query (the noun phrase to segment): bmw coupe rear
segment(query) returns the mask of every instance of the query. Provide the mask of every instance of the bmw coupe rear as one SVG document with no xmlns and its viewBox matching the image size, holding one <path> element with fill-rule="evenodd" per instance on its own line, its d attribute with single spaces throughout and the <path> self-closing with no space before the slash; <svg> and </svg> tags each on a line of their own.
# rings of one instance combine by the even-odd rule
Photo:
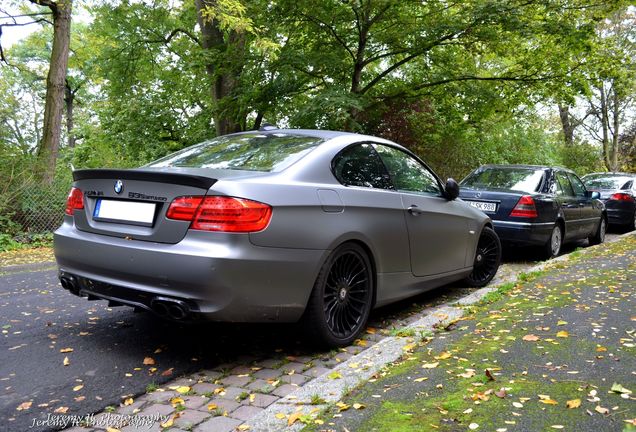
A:
<svg viewBox="0 0 636 432">
<path fill-rule="evenodd" d="M 373 137 L 338 132 L 266 130 L 224 136 L 190 147 L 136 170 L 76 170 L 63 224 L 55 233 L 55 251 L 62 286 L 74 294 L 150 311 L 165 318 L 183 321 L 202 319 L 232 322 L 294 322 L 301 319 L 317 341 L 333 346 L 349 344 L 363 330 L 371 309 L 462 278 L 479 287 L 488 283 L 498 269 L 501 246 L 488 217 L 457 199 L 457 184 L 450 180 L 445 186 L 424 163 L 398 144 Z"/>
</svg>

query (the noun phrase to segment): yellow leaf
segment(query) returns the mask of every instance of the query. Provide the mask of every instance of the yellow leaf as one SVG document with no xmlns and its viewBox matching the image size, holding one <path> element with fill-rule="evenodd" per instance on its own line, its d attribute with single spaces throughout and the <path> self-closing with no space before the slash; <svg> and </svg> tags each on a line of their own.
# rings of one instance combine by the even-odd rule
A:
<svg viewBox="0 0 636 432">
<path fill-rule="evenodd" d="M 333 371 L 335 372 L 331 372 L 328 376 L 328 378 L 333 380 L 342 378 L 342 374 L 339 372 Z"/>
<path fill-rule="evenodd" d="M 236 428 L 240 431 L 246 431 L 250 429 L 250 426 L 245 424 L 243 424 L 237 427 L 239 428 Z"/>
<path fill-rule="evenodd" d="M 106 432 L 120 432 L 120 430 L 116 428 L 111 427 L 107 427 L 106 430 Z"/>
<path fill-rule="evenodd" d="M 356 403 L 355 403 L 352 405 L 354 409 L 358 410 L 366 408 L 364 404 Z"/>
<path fill-rule="evenodd" d="M 73 386 L 73 391 L 76 392 L 80 390 L 85 386 L 83 385 L 78 385 L 74 387 Z"/>
<path fill-rule="evenodd" d="M 548 398 L 549 399 L 540 399 L 540 402 L 545 404 L 554 405 L 558 405 L 558 402 L 552 399 Z"/>
<path fill-rule="evenodd" d="M 69 353 L 74 351 L 74 349 L 72 348 L 62 348 L 64 349 L 60 349 L 60 353 Z"/>
<path fill-rule="evenodd" d="M 599 352 L 606 352 L 607 350 L 607 348 L 602 346 L 597 346 L 596 351 Z"/>
<path fill-rule="evenodd" d="M 568 323 L 568 322 L 561 320 L 560 319 L 557 323 L 557 326 L 567 325 Z"/>
<path fill-rule="evenodd" d="M 439 362 L 436 362 L 432 363 L 424 363 L 422 366 L 422 368 L 429 369 L 436 368 L 439 364 Z"/>
<path fill-rule="evenodd" d="M 174 408 L 175 407 L 178 405 L 181 405 L 185 403 L 184 399 L 183 399 L 179 397 L 175 397 L 170 399 L 170 402 Z"/>
<path fill-rule="evenodd" d="M 32 403 L 31 401 L 27 402 L 24 402 L 19 405 L 16 409 L 16 410 L 20 411 L 29 409 L 31 407 Z"/>
<path fill-rule="evenodd" d="M 579 399 L 576 399 L 572 400 L 568 400 L 566 403 L 567 408 L 570 409 L 574 409 L 580 407 L 581 403 L 581 400 Z"/>
<path fill-rule="evenodd" d="M 350 405 L 348 405 L 342 402 L 339 402 L 335 404 L 338 407 L 339 411 L 340 412 L 348 410 L 350 407 Z"/>
<path fill-rule="evenodd" d="M 314 419 L 314 423 L 319 425 L 323 425 L 324 423 L 324 421 L 320 419 L 316 419 L 315 421 Z"/>
<path fill-rule="evenodd" d="M 560 338 L 565 338 L 569 337 L 569 333 L 566 331 L 560 331 L 555 335 Z"/>
<path fill-rule="evenodd" d="M 173 416 L 169 418 L 169 419 L 159 425 L 163 428 L 168 428 L 173 426 L 174 422 L 174 416 Z"/>
<path fill-rule="evenodd" d="M 376 333 L 376 329 L 372 327 L 368 327 L 366 330 L 366 333 L 370 334 L 374 334 Z M 634 319 L 635 320 L 636 322 L 636 319 Z M 635 316 L 634 318 L 636 318 Z"/>
<path fill-rule="evenodd" d="M 537 336 L 533 334 L 529 334 L 522 337 L 522 340 L 527 341 L 538 341 L 540 338 Z"/>
<path fill-rule="evenodd" d="M 289 415 L 288 420 L 288 426 L 290 426 L 292 425 L 303 415 L 301 411 L 297 411 Z"/>
<path fill-rule="evenodd" d="M 254 402 L 256 395 L 257 394 L 250 394 L 249 396 L 249 400 L 250 402 Z"/>
<path fill-rule="evenodd" d="M 609 409 L 600 406 L 596 406 L 595 409 L 595 411 L 600 413 L 603 414 L 608 414 L 610 412 Z"/>
<path fill-rule="evenodd" d="M 283 419 L 287 416 L 283 413 L 279 413 L 275 414 L 275 416 L 277 419 Z"/>
<path fill-rule="evenodd" d="M 435 357 L 435 359 L 442 360 L 443 360 L 447 359 L 451 357 L 451 354 L 448 352 L 442 352 L 440 355 Z"/>
<path fill-rule="evenodd" d="M 153 365 L 155 364 L 155 360 L 153 358 L 149 357 L 145 357 L 143 361 L 143 364 L 146 365 Z"/>
<path fill-rule="evenodd" d="M 70 360 L 67 358 L 69 357 L 65 357 L 63 361 L 63 365 L 66 366 L 70 365 Z"/>
<path fill-rule="evenodd" d="M 217 404 L 213 403 L 211 403 L 207 405 L 207 409 L 210 411 L 215 410 L 218 408 Z"/>
<path fill-rule="evenodd" d="M 180 386 L 175 389 L 178 393 L 183 394 L 187 393 L 191 391 L 191 387 L 187 386 Z"/>
<path fill-rule="evenodd" d="M 428 379 L 428 377 L 423 377 L 415 379 L 414 378 L 414 382 L 422 382 Z"/>
<path fill-rule="evenodd" d="M 69 408 L 70 407 L 61 406 L 54 410 L 54 413 L 61 414 L 66 414 Z"/>
<path fill-rule="evenodd" d="M 358 339 L 354 341 L 354 344 L 361 347 L 365 347 L 367 346 L 367 342 L 365 340 L 361 339 Z"/>
<path fill-rule="evenodd" d="M 404 345 L 402 348 L 403 351 L 412 351 L 414 348 L 415 350 L 416 344 L 414 343 L 411 343 Z"/>
<path fill-rule="evenodd" d="M 219 387 L 221 388 L 214 389 L 213 393 L 216 395 L 220 394 L 221 393 L 225 393 L 225 389 L 223 387 Z"/>
</svg>

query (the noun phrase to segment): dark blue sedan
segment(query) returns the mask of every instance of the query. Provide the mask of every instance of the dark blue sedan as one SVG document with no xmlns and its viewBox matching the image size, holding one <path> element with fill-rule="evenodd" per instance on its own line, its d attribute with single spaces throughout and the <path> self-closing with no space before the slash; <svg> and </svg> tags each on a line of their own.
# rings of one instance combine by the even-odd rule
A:
<svg viewBox="0 0 636 432">
<path fill-rule="evenodd" d="M 588 189 L 600 192 L 600 199 L 604 202 L 607 212 L 609 225 L 613 225 L 618 226 L 624 229 L 632 230 L 636 229 L 636 181 L 635 183 L 636 175 L 625 173 L 595 173 L 584 176 L 582 179 Z"/>
<path fill-rule="evenodd" d="M 472 172 L 461 183 L 460 197 L 469 204 L 483 211 L 492 219 L 495 230 L 504 244 L 519 246 L 541 246 L 547 257 L 553 257 L 559 254 L 563 243 L 588 239 L 592 245 L 604 242 L 607 223 L 607 215 L 603 204 L 599 199 L 599 193 L 587 190 L 584 184 L 575 173 L 567 169 L 547 166 L 515 165 L 485 165 Z"/>
</svg>

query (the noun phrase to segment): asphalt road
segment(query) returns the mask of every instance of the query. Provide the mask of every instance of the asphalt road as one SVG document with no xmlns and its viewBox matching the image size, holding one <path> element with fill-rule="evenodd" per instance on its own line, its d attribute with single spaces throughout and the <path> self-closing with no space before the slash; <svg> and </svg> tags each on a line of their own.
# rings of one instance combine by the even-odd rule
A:
<svg viewBox="0 0 636 432">
<path fill-rule="evenodd" d="M 104 301 L 92 302 L 68 294 L 59 286 L 53 264 L 0 271 L 0 326 L 2 333 L 0 340 L 0 431 L 43 430 L 37 427 L 30 428 L 36 419 L 44 419 L 54 411 L 80 415 L 100 411 L 109 405 L 116 406 L 126 397 L 144 393 L 149 384 L 160 385 L 181 375 L 227 363 L 241 364 L 244 359 L 258 355 L 266 357 L 286 353 L 292 355 L 312 353 L 314 348 L 304 342 L 298 328 L 293 325 L 232 325 L 210 324 L 192 326 L 175 324 L 157 320 L 147 313 L 137 314 L 129 308 L 108 308 Z M 463 295 L 469 290 L 461 287 L 445 287 L 375 312 L 371 324 L 377 327 L 396 327 L 414 310 Z M 522 254 L 504 264 L 502 274 L 522 271 L 535 263 Z M 155 365 L 144 365 L 145 357 L 152 357 Z"/>
</svg>

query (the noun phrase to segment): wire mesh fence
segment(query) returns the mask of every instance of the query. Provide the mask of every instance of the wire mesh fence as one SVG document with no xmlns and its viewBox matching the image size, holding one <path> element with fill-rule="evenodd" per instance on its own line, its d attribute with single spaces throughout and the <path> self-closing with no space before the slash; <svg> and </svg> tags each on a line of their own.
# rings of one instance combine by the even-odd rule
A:
<svg viewBox="0 0 636 432">
<path fill-rule="evenodd" d="M 58 228 L 62 222 L 63 218 L 68 189 L 65 185 L 55 184 L 50 186 L 38 185 L 28 186 L 22 189 L 17 200 L 21 204 L 14 208 L 12 218 L 14 222 L 20 225 L 22 233 L 31 234 L 42 234 L 51 232 Z"/>
</svg>

